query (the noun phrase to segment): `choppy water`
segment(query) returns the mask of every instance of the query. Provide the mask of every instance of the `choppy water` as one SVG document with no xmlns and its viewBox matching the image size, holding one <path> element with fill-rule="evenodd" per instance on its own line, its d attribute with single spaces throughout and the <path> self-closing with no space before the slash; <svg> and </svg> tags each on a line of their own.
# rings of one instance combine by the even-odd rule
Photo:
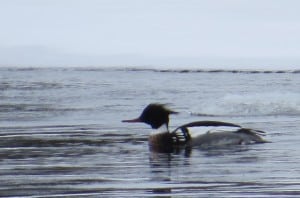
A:
<svg viewBox="0 0 300 198">
<path fill-rule="evenodd" d="M 300 130 L 300 71 L 278 72 L 204 71 L 188 71 L 120 69 L 74 69 L 68 68 L 36 69 L 0 68 L 0 197 L 162 197 L 300 197 Z M 121 123 L 120 120 L 137 117 L 145 105 L 151 102 L 168 103 L 170 107 L 182 113 L 171 118 L 171 127 L 191 121 L 208 119 L 235 122 L 242 125 L 267 131 L 266 139 L 273 143 L 254 145 L 244 145 L 219 149 L 181 151 L 177 153 L 166 154 L 152 153 L 148 150 L 147 139 L 150 130 L 148 126 L 140 124 L 132 125 Z"/>
</svg>

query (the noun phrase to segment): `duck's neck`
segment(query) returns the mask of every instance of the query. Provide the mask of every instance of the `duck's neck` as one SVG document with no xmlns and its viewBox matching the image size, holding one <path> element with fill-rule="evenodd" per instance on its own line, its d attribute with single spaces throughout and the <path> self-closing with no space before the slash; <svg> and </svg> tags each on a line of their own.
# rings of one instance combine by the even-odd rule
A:
<svg viewBox="0 0 300 198">
<path fill-rule="evenodd" d="M 167 124 L 164 124 L 162 125 L 158 128 L 153 130 L 150 135 L 155 135 L 164 133 L 169 132 Z"/>
</svg>

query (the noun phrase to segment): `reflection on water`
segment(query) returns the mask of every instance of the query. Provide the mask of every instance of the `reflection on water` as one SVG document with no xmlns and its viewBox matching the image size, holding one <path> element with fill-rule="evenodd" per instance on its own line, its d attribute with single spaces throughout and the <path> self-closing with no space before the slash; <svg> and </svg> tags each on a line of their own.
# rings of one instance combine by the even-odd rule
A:
<svg viewBox="0 0 300 198">
<path fill-rule="evenodd" d="M 295 196 L 299 195 L 300 180 L 298 165 L 280 161 L 280 157 L 275 152 L 273 144 L 245 145 L 214 149 L 206 149 L 194 148 L 190 150 L 181 149 L 171 153 L 164 153 L 152 152 L 148 150 L 147 135 L 136 136 L 136 132 L 119 134 L 119 131 L 101 131 L 98 125 L 63 125 L 59 126 L 19 127 L 1 127 L 0 168 L 1 196 L 7 196 L 62 196 L 79 197 L 83 196 L 94 197 L 130 197 L 134 195 L 138 197 L 153 196 L 174 197 L 172 196 L 201 197 L 236 196 L 240 197 L 259 196 L 265 197 L 286 195 Z M 291 168 L 286 170 L 281 167 Z M 29 133 L 35 131 L 34 135 Z"/>
<path fill-rule="evenodd" d="M 174 194 L 178 195 L 187 196 L 200 197 L 199 190 L 203 191 L 203 197 L 208 196 L 207 192 L 213 193 L 217 192 L 220 197 L 224 191 L 228 191 L 237 186 L 244 187 L 242 186 L 254 185 L 258 186 L 260 183 L 241 182 L 225 181 L 227 182 L 222 181 L 222 177 L 229 173 L 228 170 L 224 171 L 219 170 L 223 167 L 215 168 L 215 164 L 206 164 L 205 162 L 208 157 L 216 159 L 218 157 L 230 158 L 230 155 L 238 156 L 240 152 L 247 152 L 249 148 L 242 146 L 236 147 L 232 146 L 214 149 L 201 149 L 193 148 L 177 150 L 176 152 L 172 153 L 150 152 L 149 160 L 151 176 L 150 181 L 162 183 L 162 186 L 156 186 L 150 191 L 155 195 L 159 195 L 163 194 L 165 196 Z M 245 163 L 258 163 L 260 157 L 254 156 L 248 156 L 244 157 L 242 156 L 230 162 L 238 163 L 241 167 Z M 210 172 L 211 176 L 215 176 L 215 180 L 210 181 L 205 179 L 205 169 Z M 201 153 L 201 156 L 206 158 L 197 158 L 198 164 L 193 163 L 195 160 L 192 154 L 193 149 L 197 154 Z M 193 195 L 193 193 L 197 193 L 197 195 Z M 231 167 L 224 167 L 226 169 Z"/>
</svg>

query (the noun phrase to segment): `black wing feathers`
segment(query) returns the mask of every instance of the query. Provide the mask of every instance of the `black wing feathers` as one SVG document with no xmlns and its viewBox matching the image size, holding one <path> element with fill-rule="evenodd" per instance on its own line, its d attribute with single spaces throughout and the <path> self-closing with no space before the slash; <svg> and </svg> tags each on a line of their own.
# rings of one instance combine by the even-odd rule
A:
<svg viewBox="0 0 300 198">
<path fill-rule="evenodd" d="M 240 127 L 241 129 L 241 126 L 236 124 L 226 122 L 216 121 L 195 121 L 197 122 L 192 122 L 181 126 L 175 129 L 174 131 L 178 130 L 180 128 L 194 127 L 207 126 L 223 126 L 236 127 Z"/>
<path fill-rule="evenodd" d="M 173 138 L 173 140 L 177 145 L 181 145 L 187 143 L 191 138 L 190 134 L 188 130 L 188 128 L 184 127 L 180 127 L 180 130 L 178 130 L 179 128 L 174 131 L 171 133 Z"/>
</svg>

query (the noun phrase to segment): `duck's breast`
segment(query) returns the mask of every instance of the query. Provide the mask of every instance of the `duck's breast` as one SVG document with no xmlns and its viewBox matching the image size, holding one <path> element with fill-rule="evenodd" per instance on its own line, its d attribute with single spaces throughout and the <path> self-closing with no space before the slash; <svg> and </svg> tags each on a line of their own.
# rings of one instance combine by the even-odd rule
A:
<svg viewBox="0 0 300 198">
<path fill-rule="evenodd" d="M 172 135 L 168 132 L 163 132 L 165 133 L 152 134 L 149 136 L 148 141 L 150 149 L 154 151 L 167 152 L 168 152 L 172 151 L 173 147 L 173 140 Z"/>
</svg>

